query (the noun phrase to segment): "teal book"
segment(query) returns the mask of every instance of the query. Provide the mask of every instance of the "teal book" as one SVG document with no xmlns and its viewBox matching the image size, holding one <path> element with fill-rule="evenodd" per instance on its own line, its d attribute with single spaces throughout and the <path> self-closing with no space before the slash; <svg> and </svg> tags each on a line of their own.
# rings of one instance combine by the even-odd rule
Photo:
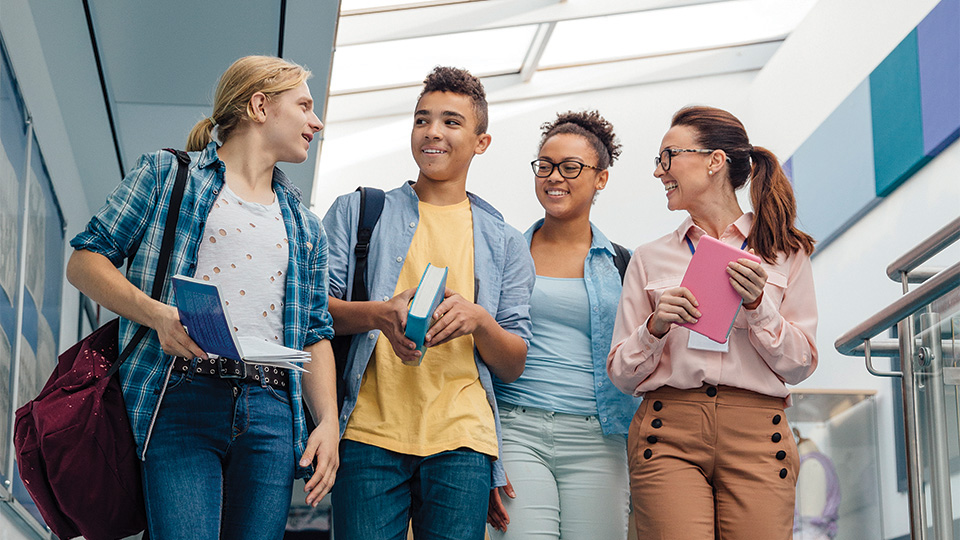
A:
<svg viewBox="0 0 960 540">
<path fill-rule="evenodd" d="M 443 301 L 446 287 L 447 268 L 434 266 L 428 263 L 409 308 L 404 335 L 415 343 L 421 354 L 419 362 L 410 365 L 419 365 L 426 353 L 425 336 L 433 321 L 433 315 L 439 305 Z"/>
</svg>

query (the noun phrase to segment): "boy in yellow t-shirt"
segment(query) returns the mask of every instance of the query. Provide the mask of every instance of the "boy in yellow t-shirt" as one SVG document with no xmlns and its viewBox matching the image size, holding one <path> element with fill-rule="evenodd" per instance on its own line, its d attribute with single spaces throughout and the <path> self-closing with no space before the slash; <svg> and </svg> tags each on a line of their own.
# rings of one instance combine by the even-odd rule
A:
<svg viewBox="0 0 960 540">
<path fill-rule="evenodd" d="M 489 204 L 466 191 L 466 176 L 473 157 L 485 152 L 491 141 L 487 128 L 487 103 L 481 82 L 466 71 L 439 66 L 427 77 L 414 114 L 410 148 L 420 171 L 417 179 L 386 193 L 383 211 L 371 238 L 366 279 L 370 302 L 348 301 L 355 265 L 354 249 L 359 209 L 359 193 L 338 197 L 323 219 L 329 247 L 330 310 L 338 334 L 355 334 L 344 372 L 345 393 L 340 418 L 342 434 L 338 475 L 333 492 L 333 520 L 338 540 L 403 539 L 411 519 L 416 538 L 483 539 L 490 488 L 506 484 L 499 456 L 499 425 L 491 376 L 510 382 L 522 373 L 530 334 L 529 303 L 535 272 L 524 238 Z M 426 338 L 430 354 L 417 366 L 420 353 L 403 334 L 408 306 L 427 263 L 448 267 L 447 290 Z"/>
</svg>

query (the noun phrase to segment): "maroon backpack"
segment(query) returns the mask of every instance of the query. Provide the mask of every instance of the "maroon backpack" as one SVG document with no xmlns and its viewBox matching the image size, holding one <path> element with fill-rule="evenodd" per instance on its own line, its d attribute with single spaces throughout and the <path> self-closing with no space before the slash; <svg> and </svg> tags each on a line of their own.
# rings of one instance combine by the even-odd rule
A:
<svg viewBox="0 0 960 540">
<path fill-rule="evenodd" d="M 140 327 L 129 344 L 118 354 L 118 319 L 113 319 L 59 356 L 58 364 L 38 396 L 16 411 L 14 442 L 21 479 L 48 526 L 60 538 L 83 536 L 89 540 L 112 540 L 137 534 L 146 527 L 139 458 L 123 400 L 117 370 L 150 329 L 144 325 Z M 166 149 L 177 156 L 178 163 L 176 180 L 167 215 L 152 297 L 160 300 L 180 210 L 190 158 L 185 152 Z"/>
</svg>

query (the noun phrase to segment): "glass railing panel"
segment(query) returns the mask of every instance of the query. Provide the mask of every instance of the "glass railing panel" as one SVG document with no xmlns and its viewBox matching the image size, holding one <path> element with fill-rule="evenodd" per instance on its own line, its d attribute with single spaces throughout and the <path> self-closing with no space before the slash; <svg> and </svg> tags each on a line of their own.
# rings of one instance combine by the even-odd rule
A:
<svg viewBox="0 0 960 540">
<path fill-rule="evenodd" d="M 795 523 L 795 538 L 833 538 L 837 540 L 871 538 L 883 538 L 876 400 L 875 391 L 861 390 L 832 390 L 793 389 L 793 406 L 786 410 L 787 418 L 797 438 L 801 461 L 797 487 L 797 519 Z"/>
<path fill-rule="evenodd" d="M 960 422 L 960 400 L 955 371 L 960 365 L 956 340 L 960 321 L 960 289 L 954 289 L 913 316 L 913 330 L 918 339 L 913 361 L 916 396 L 916 416 L 925 511 L 929 537 L 944 540 L 960 538 L 956 521 L 960 514 Z"/>
</svg>

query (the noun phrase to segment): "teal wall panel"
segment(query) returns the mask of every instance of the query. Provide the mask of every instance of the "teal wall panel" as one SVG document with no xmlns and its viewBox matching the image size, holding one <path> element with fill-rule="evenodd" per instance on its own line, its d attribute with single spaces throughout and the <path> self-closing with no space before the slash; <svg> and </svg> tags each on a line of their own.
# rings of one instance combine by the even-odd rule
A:
<svg viewBox="0 0 960 540">
<path fill-rule="evenodd" d="M 924 151 L 918 56 L 917 29 L 913 30 L 869 76 L 872 109 L 874 158 L 876 179 L 876 195 L 884 197 L 929 160 Z"/>
</svg>

